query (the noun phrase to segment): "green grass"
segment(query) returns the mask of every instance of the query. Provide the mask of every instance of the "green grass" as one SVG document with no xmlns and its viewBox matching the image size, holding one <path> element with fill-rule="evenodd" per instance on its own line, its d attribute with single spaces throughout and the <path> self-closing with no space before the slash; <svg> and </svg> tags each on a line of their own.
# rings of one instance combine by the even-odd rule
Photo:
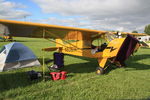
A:
<svg viewBox="0 0 150 100">
<path fill-rule="evenodd" d="M 0 100 L 37 100 L 121 100 L 146 100 L 150 99 L 150 49 L 146 48 L 142 48 L 134 56 L 129 58 L 126 63 L 128 67 L 124 68 L 116 68 L 113 66 L 108 68 L 105 75 L 99 76 L 95 74 L 95 70 L 98 65 L 96 59 L 92 59 L 88 58 L 65 55 L 65 66 L 64 70 L 68 72 L 68 76 L 66 80 L 53 81 L 49 79 L 45 81 L 40 80 L 30 81 L 27 76 L 26 72 L 32 70 L 41 71 L 42 69 L 41 67 L 37 67 L 25 68 L 0 73 Z M 50 46 L 54 44 L 47 41 L 43 39 L 25 38 L 14 38 L 18 41 L 22 43 L 31 48 L 40 60 L 42 61 L 43 52 L 40 52 L 42 48 Z M 45 53 L 45 59 L 52 58 L 53 52 L 49 53 Z M 3 45 L 9 42 L 0 42 L 0 47 Z M 47 74 L 50 71 L 46 70 Z"/>
<path fill-rule="evenodd" d="M 150 43 L 150 41 L 147 41 L 147 43 Z"/>
</svg>

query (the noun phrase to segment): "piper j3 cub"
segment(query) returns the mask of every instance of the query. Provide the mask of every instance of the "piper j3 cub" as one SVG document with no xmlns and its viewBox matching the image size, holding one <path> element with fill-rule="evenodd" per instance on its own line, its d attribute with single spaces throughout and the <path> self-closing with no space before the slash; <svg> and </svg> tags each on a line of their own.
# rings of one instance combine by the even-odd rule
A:
<svg viewBox="0 0 150 100">
<path fill-rule="evenodd" d="M 140 47 L 139 41 L 135 38 L 130 35 L 144 35 L 146 34 L 134 33 L 121 33 L 124 34 L 131 34 L 124 38 L 117 38 L 115 34 L 117 34 L 106 31 L 92 30 L 79 28 L 69 27 L 60 26 L 54 25 L 43 24 L 27 22 L 18 21 L 6 20 L 0 19 L 0 24 L 2 24 L 8 27 L 11 36 L 23 37 L 27 37 L 44 38 L 49 40 L 52 42 L 56 43 L 56 47 L 50 47 L 42 49 L 49 52 L 52 51 L 56 51 L 59 53 L 61 53 L 73 55 L 87 57 L 92 58 L 96 58 L 98 61 L 99 67 L 97 67 L 96 72 L 98 75 L 103 74 L 105 69 L 107 68 L 106 63 L 106 62 L 110 62 L 120 67 L 124 66 L 124 61 L 135 51 Z M 50 39 L 52 38 L 56 40 L 54 40 Z M 94 44 L 96 43 L 97 45 Z"/>
</svg>

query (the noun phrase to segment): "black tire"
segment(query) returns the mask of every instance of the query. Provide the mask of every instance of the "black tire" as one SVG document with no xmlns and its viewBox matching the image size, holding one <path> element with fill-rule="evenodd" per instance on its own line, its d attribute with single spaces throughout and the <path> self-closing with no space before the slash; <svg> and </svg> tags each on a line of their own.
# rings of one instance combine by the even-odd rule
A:
<svg viewBox="0 0 150 100">
<path fill-rule="evenodd" d="M 96 69 L 96 73 L 97 75 L 101 75 L 104 74 L 104 69 L 100 67 L 97 67 Z"/>
</svg>

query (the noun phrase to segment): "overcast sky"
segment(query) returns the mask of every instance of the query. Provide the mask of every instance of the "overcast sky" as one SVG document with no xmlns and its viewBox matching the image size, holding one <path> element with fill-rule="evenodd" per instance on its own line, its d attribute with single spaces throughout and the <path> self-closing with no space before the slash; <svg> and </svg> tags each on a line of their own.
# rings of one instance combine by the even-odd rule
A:
<svg viewBox="0 0 150 100">
<path fill-rule="evenodd" d="M 102 30 L 116 30 L 128 32 L 133 32 L 131 31 L 136 30 L 143 33 L 145 25 L 150 24 L 150 0 L 0 0 L 0 19 L 8 19 L 26 21 L 36 22 L 43 23 L 53 24 L 57 25 L 70 26 L 76 27 L 93 29 Z"/>
</svg>

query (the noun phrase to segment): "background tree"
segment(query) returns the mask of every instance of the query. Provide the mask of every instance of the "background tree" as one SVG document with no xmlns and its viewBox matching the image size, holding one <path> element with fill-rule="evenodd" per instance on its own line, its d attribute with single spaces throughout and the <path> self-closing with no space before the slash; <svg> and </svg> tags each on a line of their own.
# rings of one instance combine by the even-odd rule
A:
<svg viewBox="0 0 150 100">
<path fill-rule="evenodd" d="M 148 25 L 146 25 L 145 28 L 144 33 L 145 31 L 145 33 L 150 35 L 150 24 Z"/>
<path fill-rule="evenodd" d="M 139 32 L 135 30 L 133 31 L 131 32 L 133 33 L 137 33 Z"/>
</svg>

